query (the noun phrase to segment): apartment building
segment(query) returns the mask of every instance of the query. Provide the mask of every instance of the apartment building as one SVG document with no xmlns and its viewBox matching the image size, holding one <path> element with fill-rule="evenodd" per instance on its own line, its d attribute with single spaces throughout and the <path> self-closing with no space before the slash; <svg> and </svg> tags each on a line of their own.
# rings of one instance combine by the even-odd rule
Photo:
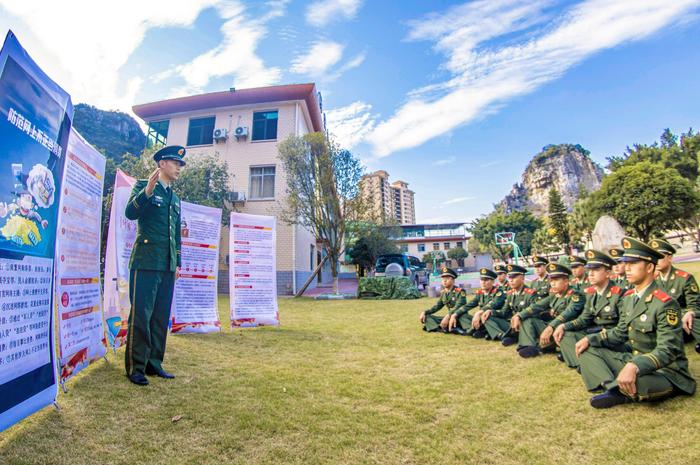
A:
<svg viewBox="0 0 700 465">
<path fill-rule="evenodd" d="M 413 224 L 416 222 L 415 215 L 415 209 L 414 192 L 408 189 L 408 183 L 399 180 L 392 183 L 389 182 L 389 175 L 385 170 L 380 170 L 373 173 L 363 176 L 361 183 L 362 194 L 371 202 L 371 211 L 374 217 L 383 219 L 386 221 L 395 221 L 400 224 Z"/>
<path fill-rule="evenodd" d="M 182 145 L 186 147 L 188 160 L 203 154 L 215 155 L 227 163 L 232 180 L 230 199 L 236 210 L 245 213 L 278 216 L 282 209 L 286 190 L 286 178 L 278 156 L 278 144 L 291 135 L 301 136 L 308 133 L 325 130 L 320 97 L 313 83 L 223 91 L 134 105 L 133 110 L 148 126 L 148 144 Z M 322 251 L 309 231 L 299 225 L 289 225 L 277 220 L 277 279 L 278 295 L 292 294 L 303 285 L 322 257 Z M 221 242 L 219 284 L 222 291 L 228 292 L 228 228 L 223 228 Z"/>
</svg>

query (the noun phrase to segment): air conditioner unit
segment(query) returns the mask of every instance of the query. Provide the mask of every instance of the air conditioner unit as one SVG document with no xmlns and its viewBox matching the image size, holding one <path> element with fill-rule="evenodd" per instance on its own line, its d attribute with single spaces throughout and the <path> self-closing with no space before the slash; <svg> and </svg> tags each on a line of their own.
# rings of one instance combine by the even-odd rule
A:
<svg viewBox="0 0 700 465">
<path fill-rule="evenodd" d="M 248 127 L 240 126 L 235 129 L 234 133 L 237 140 L 241 138 L 247 138 L 248 136 Z"/>
<path fill-rule="evenodd" d="M 229 192 L 229 196 L 228 194 L 229 199 L 228 200 L 235 203 L 236 202 L 244 202 L 246 201 L 246 197 L 244 192 L 237 192 L 233 191 L 235 192 Z"/>
<path fill-rule="evenodd" d="M 215 128 L 213 132 L 213 139 L 218 141 L 221 140 L 226 140 L 228 137 L 228 130 L 224 128 Z"/>
</svg>

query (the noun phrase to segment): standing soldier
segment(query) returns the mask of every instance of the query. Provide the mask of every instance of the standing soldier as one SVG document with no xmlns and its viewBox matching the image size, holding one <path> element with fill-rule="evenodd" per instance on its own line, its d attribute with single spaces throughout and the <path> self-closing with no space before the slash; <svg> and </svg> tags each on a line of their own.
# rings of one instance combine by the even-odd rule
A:
<svg viewBox="0 0 700 465">
<path fill-rule="evenodd" d="M 443 287 L 438 302 L 431 308 L 421 313 L 420 318 L 424 330 L 429 332 L 440 331 L 447 332 L 450 318 L 454 311 L 464 305 L 466 301 L 466 294 L 464 290 L 455 286 L 455 280 L 458 275 L 454 270 L 444 267 L 440 276 L 442 280 Z M 444 316 L 433 315 L 445 306 L 448 308 L 448 314 Z"/>
<path fill-rule="evenodd" d="M 574 368 L 578 367 L 579 361 L 575 353 L 575 343 L 588 334 L 595 334 L 605 328 L 609 330 L 617 325 L 624 291 L 610 280 L 611 269 L 617 262 L 602 251 L 588 250 L 586 256 L 588 260 L 586 266 L 589 271 L 589 279 L 592 286 L 585 289 L 586 299 L 584 309 L 580 316 L 557 327 L 553 335 L 555 341 L 560 347 L 560 360 L 565 361 L 569 367 Z M 618 350 L 624 350 L 622 346 Z"/>
<path fill-rule="evenodd" d="M 497 278 L 496 284 L 502 291 L 506 292 L 510 289 L 510 285 L 507 276 L 507 266 L 504 264 L 498 264 L 494 266 L 494 271 L 496 272 Z"/>
<path fill-rule="evenodd" d="M 511 326 L 514 330 L 519 331 L 518 354 L 525 358 L 533 357 L 541 354 L 541 349 L 551 351 L 552 345 L 551 337 L 556 327 L 579 316 L 585 303 L 585 296 L 579 291 L 572 288 L 569 283 L 571 271 L 567 266 L 556 263 L 548 263 L 547 270 L 551 287 L 551 294 L 547 297 L 518 312 L 511 318 Z"/>
<path fill-rule="evenodd" d="M 634 401 L 657 400 L 679 393 L 693 394 L 697 385 L 688 370 L 688 362 L 683 349 L 680 309 L 677 301 L 660 289 L 654 279 L 655 265 L 663 255 L 641 241 L 626 236 L 622 242 L 624 249 L 623 258 L 627 277 L 634 287 L 627 292 L 623 301 L 620 322 L 615 328 L 584 337 L 576 343 L 576 353 L 580 359 L 580 370 L 586 386 L 603 387 L 607 392 L 591 398 L 590 403 L 595 408 L 607 408 Z M 627 343 L 631 344 L 632 352 L 620 352 L 610 348 Z"/>
<path fill-rule="evenodd" d="M 659 260 L 657 266 L 658 275 L 656 281 L 660 288 L 677 300 L 683 313 L 682 324 L 684 330 L 688 336 L 687 340 L 692 340 L 693 335 L 696 342 L 695 349 L 700 354 L 700 295 L 697 282 L 692 274 L 677 268 L 672 265 L 673 256 L 677 251 L 670 243 L 661 239 L 654 239 L 649 243 L 654 249 L 663 254 L 664 258 Z"/>
<path fill-rule="evenodd" d="M 547 266 L 549 262 L 547 258 L 542 256 L 533 256 L 533 262 L 536 278 L 529 283 L 529 287 L 535 291 L 536 301 L 538 301 L 549 296 L 550 286 L 547 276 L 546 266 Z"/>
<path fill-rule="evenodd" d="M 585 266 L 587 262 L 585 258 L 573 255 L 570 255 L 568 258 L 573 277 L 571 280 L 570 285 L 578 291 L 583 292 L 587 285 L 587 280 Z"/>
<path fill-rule="evenodd" d="M 145 180 L 139 180 L 135 183 L 125 210 L 125 216 L 131 220 L 137 220 L 137 232 L 130 260 L 130 295 L 131 309 L 126 343 L 125 362 L 127 375 L 130 381 L 138 385 L 149 384 L 146 374 L 170 379 L 175 377 L 163 369 L 162 364 L 166 345 L 167 331 L 176 273 L 181 264 L 181 238 L 180 199 L 172 190 L 171 184 L 179 178 L 180 171 L 184 164 L 185 147 L 169 146 L 158 150 L 153 157 L 159 167 Z"/>
<path fill-rule="evenodd" d="M 624 249 L 620 248 L 611 248 L 609 251 L 609 255 L 616 261 L 616 265 L 612 268 L 613 274 L 611 278 L 616 285 L 623 289 L 628 289 L 631 287 L 626 277 L 624 264 L 620 260 L 624 253 Z"/>
<path fill-rule="evenodd" d="M 481 320 L 488 334 L 488 338 L 495 340 L 500 340 L 504 346 L 509 346 L 517 342 L 517 335 L 513 333 L 510 327 L 510 320 L 513 314 L 530 306 L 535 301 L 535 291 L 524 284 L 524 276 L 527 270 L 523 267 L 511 264 L 507 265 L 508 276 L 511 288 L 507 293 L 504 305 L 499 309 L 488 309 L 481 314 Z"/>
<path fill-rule="evenodd" d="M 477 290 L 476 294 L 472 299 L 459 309 L 453 314 L 454 323 L 450 322 L 452 327 L 458 326 L 462 329 L 466 329 L 466 334 L 471 335 L 476 338 L 483 338 L 487 334 L 481 322 L 481 316 L 484 311 L 496 309 L 500 309 L 504 304 L 506 297 L 506 292 L 493 284 L 496 277 L 496 273 L 486 268 L 480 268 L 480 275 L 481 289 Z M 479 309 L 473 317 L 469 315 L 469 311 L 478 307 Z"/>
</svg>

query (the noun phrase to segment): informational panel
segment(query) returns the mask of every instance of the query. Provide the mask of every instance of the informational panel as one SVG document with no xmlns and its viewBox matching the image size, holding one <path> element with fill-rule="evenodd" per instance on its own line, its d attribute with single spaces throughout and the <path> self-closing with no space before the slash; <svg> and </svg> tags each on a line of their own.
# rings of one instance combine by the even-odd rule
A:
<svg viewBox="0 0 700 465">
<path fill-rule="evenodd" d="M 229 266 L 231 327 L 251 327 L 265 325 L 279 325 L 279 316 L 277 300 L 276 267 L 276 221 L 274 217 L 247 214 L 232 212 L 230 221 Z"/>
<path fill-rule="evenodd" d="M 102 195 L 104 182 L 105 158 L 72 129 L 70 135 L 62 185 L 63 189 L 60 204 L 56 248 L 55 299 L 57 308 L 60 372 L 60 381 L 64 382 L 91 362 L 104 356 L 106 350 L 103 321 L 100 270 Z"/>
<path fill-rule="evenodd" d="M 55 401 L 57 382 L 53 341 L 53 281 L 56 234 L 63 173 L 73 112 L 70 96 L 45 74 L 22 47 L 13 33 L 9 31 L 0 54 L 0 431 Z"/>
<path fill-rule="evenodd" d="M 220 331 L 221 324 L 218 316 L 217 293 L 219 246 L 221 233 L 221 209 L 198 205 L 181 201 L 181 269 L 175 284 L 175 292 L 172 311 L 172 333 L 203 333 Z"/>
<path fill-rule="evenodd" d="M 129 220 L 124 216 L 125 208 L 133 186 L 136 180 L 117 169 L 114 187 L 108 232 L 107 245 L 105 257 L 104 290 L 104 315 L 109 345 L 115 350 L 126 342 L 128 323 L 128 318 L 131 306 L 129 296 L 129 270 L 128 266 L 136 235 L 137 222 Z"/>
</svg>

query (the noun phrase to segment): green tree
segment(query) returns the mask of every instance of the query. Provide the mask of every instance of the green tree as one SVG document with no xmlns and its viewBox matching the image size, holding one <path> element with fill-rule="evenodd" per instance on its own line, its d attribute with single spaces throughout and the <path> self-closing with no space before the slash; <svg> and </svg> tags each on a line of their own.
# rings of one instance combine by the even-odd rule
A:
<svg viewBox="0 0 700 465">
<path fill-rule="evenodd" d="M 557 237 L 556 230 L 549 223 L 548 218 L 543 225 L 543 226 L 536 230 L 533 236 L 532 245 L 532 254 L 536 254 L 547 255 L 559 251 L 561 246 Z"/>
<path fill-rule="evenodd" d="M 535 231 L 542 226 L 542 221 L 534 216 L 529 211 L 516 211 L 506 214 L 501 206 L 488 215 L 473 221 L 470 227 L 473 237 L 481 246 L 493 255 L 499 257 L 502 261 L 506 261 L 507 257 L 512 253 L 512 247 L 500 247 L 496 245 L 495 238 L 495 233 L 500 232 L 512 232 L 516 233 L 516 242 L 525 256 L 531 254 L 531 244 Z"/>
<path fill-rule="evenodd" d="M 468 257 L 469 255 L 467 251 L 464 248 L 460 247 L 456 247 L 448 250 L 447 255 L 448 258 L 452 260 L 458 260 L 456 261 L 462 260 Z"/>
<path fill-rule="evenodd" d="M 401 233 L 401 228 L 397 226 L 381 226 L 374 222 L 364 221 L 349 222 L 346 235 L 346 251 L 351 260 L 351 263 L 360 267 L 360 274 L 364 276 L 364 271 L 373 268 L 379 255 L 400 253 L 400 250 L 392 238 L 400 237 Z"/>
<path fill-rule="evenodd" d="M 559 245 L 563 247 L 567 254 L 570 253 L 571 247 L 570 248 L 569 220 L 567 210 L 559 192 L 554 186 L 549 191 L 549 200 L 548 211 L 549 227 L 555 229 L 555 235 L 558 241 Z"/>
<path fill-rule="evenodd" d="M 343 243 L 348 222 L 360 220 L 367 209 L 366 203 L 360 194 L 359 186 L 363 171 L 361 164 L 349 151 L 341 149 L 321 131 L 300 137 L 292 135 L 278 145 L 278 149 L 287 184 L 287 194 L 286 203 L 280 216 L 282 220 L 289 224 L 299 224 L 305 227 L 321 242 L 325 245 L 333 278 L 333 291 L 338 293 L 338 263 L 344 248 Z"/>
<path fill-rule="evenodd" d="M 591 195 L 592 201 L 591 205 L 597 215 L 609 214 L 616 218 L 627 231 L 645 241 L 655 235 L 659 235 L 670 229 L 676 228 L 680 222 L 697 214 L 700 209 L 700 198 L 696 186 L 690 181 L 682 177 L 676 169 L 665 167 L 660 163 L 644 161 L 635 164 L 623 166 L 604 178 L 600 189 Z"/>
</svg>

